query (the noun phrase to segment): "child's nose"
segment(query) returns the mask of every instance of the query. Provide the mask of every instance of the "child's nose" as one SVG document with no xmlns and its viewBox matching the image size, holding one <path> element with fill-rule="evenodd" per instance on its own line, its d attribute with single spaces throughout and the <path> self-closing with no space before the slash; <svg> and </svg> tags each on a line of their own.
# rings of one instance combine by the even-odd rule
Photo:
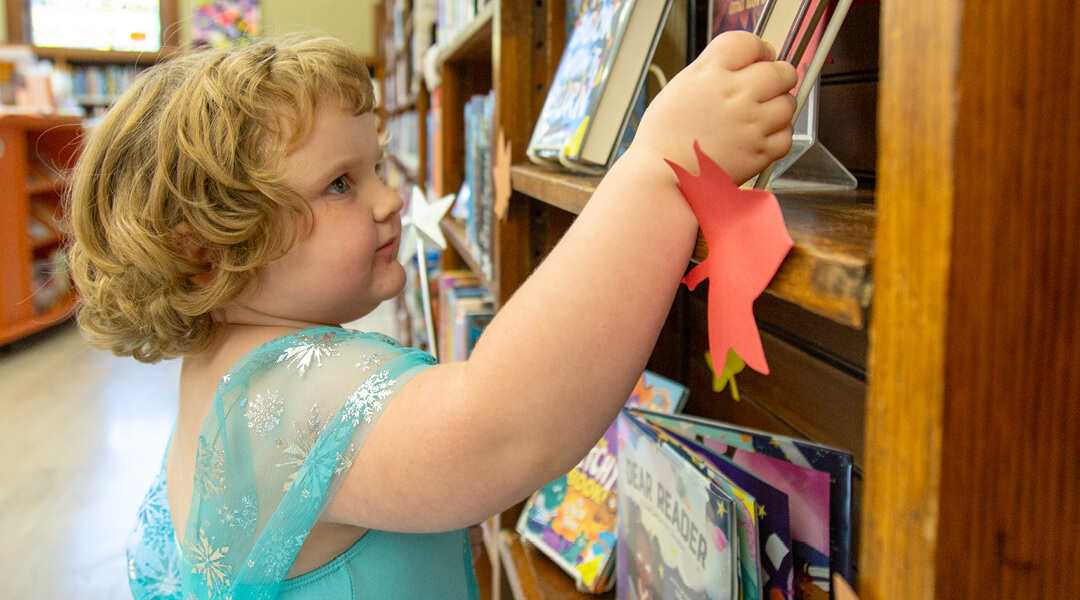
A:
<svg viewBox="0 0 1080 600">
<path fill-rule="evenodd" d="M 403 206 L 403 201 L 397 192 L 385 185 L 381 185 L 379 197 L 374 207 L 375 212 L 374 217 L 377 221 L 383 221 L 400 212 Z"/>
</svg>

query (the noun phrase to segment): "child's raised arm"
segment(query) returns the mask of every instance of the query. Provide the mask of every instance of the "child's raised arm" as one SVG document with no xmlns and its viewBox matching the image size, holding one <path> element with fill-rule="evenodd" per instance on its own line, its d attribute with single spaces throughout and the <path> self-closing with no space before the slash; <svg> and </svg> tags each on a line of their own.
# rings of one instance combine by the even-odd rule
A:
<svg viewBox="0 0 1080 600">
<path fill-rule="evenodd" d="M 739 184 L 790 150 L 795 70 L 788 64 L 772 62 L 774 51 L 754 36 L 740 32 L 718 36 L 700 57 L 675 77 L 648 108 L 632 146 L 611 169 L 563 240 L 492 321 L 467 362 L 439 365 L 416 375 L 387 407 L 323 518 L 367 527 L 417 532 L 446 530 L 474 523 L 515 503 L 539 487 L 568 471 L 600 437 L 624 404 L 649 357 L 691 256 L 698 225 L 665 158 L 696 172 L 694 141 Z"/>
</svg>

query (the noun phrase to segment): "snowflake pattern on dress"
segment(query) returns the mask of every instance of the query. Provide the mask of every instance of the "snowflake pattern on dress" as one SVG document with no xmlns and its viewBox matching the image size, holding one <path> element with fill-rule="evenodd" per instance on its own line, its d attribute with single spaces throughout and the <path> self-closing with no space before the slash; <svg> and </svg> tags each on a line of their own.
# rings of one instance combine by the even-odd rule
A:
<svg viewBox="0 0 1080 600">
<path fill-rule="evenodd" d="M 252 492 L 241 497 L 238 504 L 231 505 L 224 505 L 217 511 L 220 517 L 220 524 L 229 528 L 237 528 L 247 532 L 253 532 L 255 527 L 258 515 L 258 505 L 256 493 Z"/>
<path fill-rule="evenodd" d="M 204 436 L 199 437 L 196 459 L 195 484 L 196 489 L 203 499 L 208 499 L 214 494 L 226 489 L 226 467 L 224 454 L 222 450 L 216 447 L 212 448 L 207 442 Z"/>
<path fill-rule="evenodd" d="M 206 535 L 201 527 L 194 539 L 188 541 L 185 548 L 185 560 L 191 565 L 193 574 L 198 574 L 200 579 L 204 580 L 207 588 L 213 590 L 223 585 L 229 587 L 229 574 L 232 567 L 226 561 L 226 556 L 229 550 L 229 546 L 217 547 Z"/>
<path fill-rule="evenodd" d="M 275 441 L 277 446 L 288 459 L 275 465 L 279 468 L 286 467 L 292 469 L 283 485 L 283 491 L 288 491 L 299 469 L 309 454 L 322 431 L 325 427 L 325 423 L 320 423 L 318 405 L 314 402 L 307 419 L 303 424 L 297 422 L 293 423 L 297 436 L 291 439 L 279 438 Z"/>
<path fill-rule="evenodd" d="M 322 360 L 328 357 L 339 356 L 336 337 L 330 333 L 324 333 L 320 335 L 298 335 L 296 344 L 285 349 L 283 354 L 278 358 L 277 362 L 287 361 L 287 368 L 296 367 L 299 376 L 304 376 L 313 363 L 317 366 L 322 366 Z"/>
<path fill-rule="evenodd" d="M 296 555 L 307 536 L 307 532 L 296 535 L 289 535 L 279 530 L 273 533 L 268 544 L 269 550 L 266 555 L 263 565 L 266 575 L 274 576 L 288 571 L 291 566 Z"/>
<path fill-rule="evenodd" d="M 379 355 L 376 353 L 371 353 L 362 356 L 360 360 L 355 365 L 356 368 L 363 370 L 368 370 L 379 364 Z"/>
<path fill-rule="evenodd" d="M 341 410 L 341 422 L 345 423 L 351 421 L 353 426 L 358 426 L 361 420 L 370 424 L 373 416 L 383 409 L 384 405 L 383 401 L 393 393 L 394 379 L 390 379 L 388 371 L 382 370 L 369 377 L 357 390 L 350 395 L 345 405 Z"/>
<path fill-rule="evenodd" d="M 285 410 L 284 398 L 276 391 L 268 390 L 264 393 L 257 393 L 253 401 L 249 399 L 245 415 L 247 419 L 249 428 L 254 429 L 256 433 L 265 434 L 276 428 Z"/>
<path fill-rule="evenodd" d="M 167 490 L 163 479 L 159 479 L 159 484 L 155 484 L 145 498 L 138 511 L 138 522 L 141 526 L 142 536 L 146 538 L 148 542 L 158 546 L 163 546 L 174 543 L 175 535 L 168 505 Z"/>
</svg>

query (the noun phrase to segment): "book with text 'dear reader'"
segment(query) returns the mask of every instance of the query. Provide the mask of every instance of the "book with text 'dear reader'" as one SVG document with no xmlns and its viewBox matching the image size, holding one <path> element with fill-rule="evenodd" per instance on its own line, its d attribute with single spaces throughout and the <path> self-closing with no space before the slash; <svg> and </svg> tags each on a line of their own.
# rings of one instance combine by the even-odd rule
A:
<svg viewBox="0 0 1080 600">
<path fill-rule="evenodd" d="M 598 171 L 608 168 L 614 158 L 646 76 L 652 57 L 671 6 L 671 0 L 587 0 L 577 18 L 527 148 L 527 154 L 533 162 L 561 164 L 573 170 Z"/>
<path fill-rule="evenodd" d="M 853 578 L 852 544 L 852 491 L 853 459 L 850 453 L 821 444 L 696 417 L 631 411 L 635 416 L 661 426 L 670 432 L 710 450 L 712 454 L 734 464 L 788 496 L 793 579 L 793 597 L 797 600 L 826 600 L 831 595 L 831 576 L 834 572 L 849 581 Z"/>
<path fill-rule="evenodd" d="M 640 419 L 624 409 L 617 420 L 618 460 L 621 475 L 618 486 L 620 493 L 616 565 L 617 572 L 616 593 L 619 600 L 741 600 L 737 512 L 740 506 L 713 478 L 670 444 L 666 443 Z"/>
</svg>

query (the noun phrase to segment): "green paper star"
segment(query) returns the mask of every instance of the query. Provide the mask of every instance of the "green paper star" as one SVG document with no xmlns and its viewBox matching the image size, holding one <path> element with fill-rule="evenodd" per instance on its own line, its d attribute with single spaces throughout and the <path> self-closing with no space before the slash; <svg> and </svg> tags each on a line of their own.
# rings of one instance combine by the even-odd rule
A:
<svg viewBox="0 0 1080 600">
<path fill-rule="evenodd" d="M 735 378 L 737 374 L 742 372 L 746 366 L 743 360 L 737 355 L 733 349 L 729 349 L 721 374 L 717 376 L 710 352 L 705 352 L 705 359 L 709 367 L 713 374 L 713 388 L 714 392 L 720 393 L 730 384 L 731 392 L 732 396 L 736 401 L 740 400 L 737 384 Z"/>
</svg>

